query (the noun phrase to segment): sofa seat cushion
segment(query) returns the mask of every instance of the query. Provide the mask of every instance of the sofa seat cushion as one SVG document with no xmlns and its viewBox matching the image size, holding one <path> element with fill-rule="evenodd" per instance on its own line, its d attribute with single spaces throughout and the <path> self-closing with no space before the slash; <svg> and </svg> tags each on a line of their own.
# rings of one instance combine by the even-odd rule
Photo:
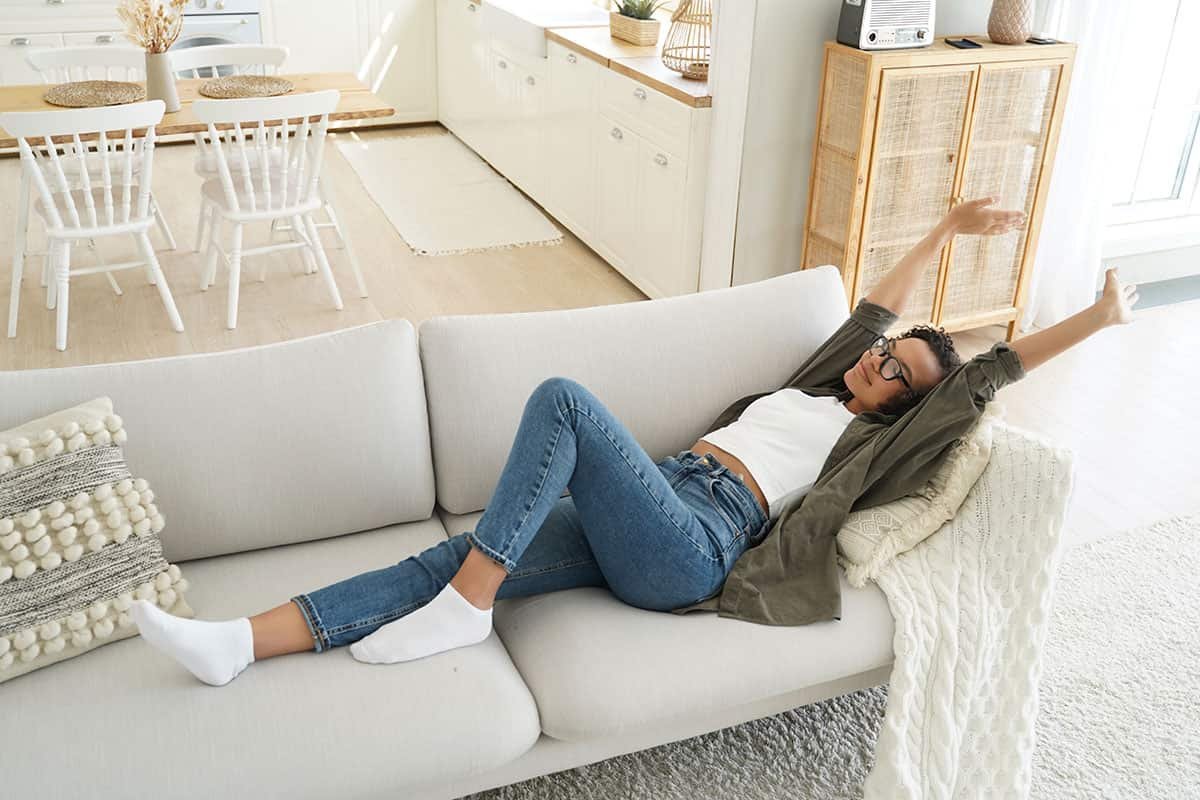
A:
<svg viewBox="0 0 1200 800">
<path fill-rule="evenodd" d="M 495 602 L 494 626 L 536 701 L 543 731 L 556 739 L 574 742 L 673 721 L 719 716 L 714 712 L 808 689 L 800 705 L 843 693 L 827 687 L 844 684 L 846 679 L 893 663 L 894 623 L 884 595 L 873 582 L 862 588 L 853 588 L 842 575 L 843 619 L 797 627 L 759 625 L 706 613 L 681 615 L 643 610 L 621 602 L 608 589 L 585 587 Z M 450 536 L 472 530 L 483 512 L 455 516 L 438 506 L 436 510 Z"/>
<path fill-rule="evenodd" d="M 204 684 L 138 636 L 97 649 L 85 659 L 73 659 L 17 678 L 3 685 L 4 716 L 13 735 L 4 737 L 5 795 L 16 797 L 119 797 L 136 788 L 140 796 L 183 798 L 244 797 L 253 787 L 282 798 L 405 796 L 405 789 L 491 769 L 521 755 L 540 735 L 535 702 L 495 634 L 480 644 L 394 665 L 370 665 L 355 661 L 347 648 L 293 654 L 255 662 L 227 686 L 216 688 Z M 259 614 L 301 593 L 404 559 L 445 538 L 441 523 L 435 518 L 344 536 L 187 562 L 182 566 L 192 582 L 188 598 L 200 620 Z M 63 768 L 43 769 L 51 753 Z"/>
</svg>

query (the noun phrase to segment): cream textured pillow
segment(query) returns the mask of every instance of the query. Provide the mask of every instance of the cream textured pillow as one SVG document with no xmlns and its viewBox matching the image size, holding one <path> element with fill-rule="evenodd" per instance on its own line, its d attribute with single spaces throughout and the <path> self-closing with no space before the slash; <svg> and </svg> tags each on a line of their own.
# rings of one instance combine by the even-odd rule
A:
<svg viewBox="0 0 1200 800">
<path fill-rule="evenodd" d="M 0 682 L 139 633 L 127 611 L 135 599 L 147 599 L 179 617 L 195 617 L 183 596 L 189 586 L 177 566 L 166 563 L 158 535 L 165 525 L 147 481 L 130 475 L 121 447 L 127 438 L 121 418 L 113 413 L 112 401 L 106 396 L 0 433 Z"/>
<path fill-rule="evenodd" d="M 1004 407 L 993 400 L 988 405 L 974 427 L 954 445 L 943 463 L 921 491 L 885 504 L 851 512 L 837 535 L 838 563 L 845 567 L 848 583 L 859 589 L 875 578 L 883 567 L 899 554 L 908 550 L 932 534 L 953 517 L 986 467 L 991 453 L 993 423 L 1004 416 Z"/>
</svg>

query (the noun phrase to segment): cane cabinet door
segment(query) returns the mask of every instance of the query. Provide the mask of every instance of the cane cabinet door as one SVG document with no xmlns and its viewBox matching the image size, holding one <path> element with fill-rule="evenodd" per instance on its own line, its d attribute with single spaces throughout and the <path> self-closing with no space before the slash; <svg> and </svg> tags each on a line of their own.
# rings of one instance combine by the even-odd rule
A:
<svg viewBox="0 0 1200 800">
<path fill-rule="evenodd" d="M 996 208 L 1022 209 L 1031 220 L 1063 66 L 1063 62 L 1029 61 L 982 64 L 965 151 L 962 180 L 956 195 L 966 200 L 997 194 Z M 948 265 L 936 320 L 947 327 L 961 327 L 964 320 L 987 324 L 987 315 L 1014 309 L 1029 228 L 1028 224 L 1000 236 L 957 236 L 949 249 Z"/>
<path fill-rule="evenodd" d="M 868 185 L 860 265 L 852 306 L 901 260 L 908 251 L 935 227 L 951 206 L 977 65 L 967 65 L 886 68 L 882 70 Z M 925 267 L 907 308 L 894 327 L 900 328 L 919 323 L 930 323 L 934 318 L 941 253 L 934 253 Z"/>
</svg>

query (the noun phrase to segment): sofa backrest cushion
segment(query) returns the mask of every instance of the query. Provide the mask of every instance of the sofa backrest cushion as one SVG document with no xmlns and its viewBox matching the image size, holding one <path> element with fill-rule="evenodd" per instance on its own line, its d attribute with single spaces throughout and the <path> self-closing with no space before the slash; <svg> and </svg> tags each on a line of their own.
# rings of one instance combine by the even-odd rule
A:
<svg viewBox="0 0 1200 800">
<path fill-rule="evenodd" d="M 750 284 L 660 299 L 585 308 L 523 313 L 441 316 L 422 321 L 417 332 L 428 401 L 438 504 L 449 512 L 463 515 L 483 509 L 490 499 L 513 442 L 527 399 L 539 383 L 552 376 L 570 377 L 587 387 L 623 422 L 655 462 L 691 446 L 724 409 L 744 395 L 777 389 L 849 315 L 844 285 L 836 267 L 830 265 L 794 272 Z"/>
<path fill-rule="evenodd" d="M 0 373 L 0 430 L 102 396 L 111 397 L 129 432 L 124 456 L 132 469 L 152 483 L 168 520 L 161 536 L 165 558 L 173 562 L 330 537 L 430 517 L 435 500 L 424 391 L 414 328 L 408 320 L 392 320 L 267 346 L 133 362 Z"/>
</svg>

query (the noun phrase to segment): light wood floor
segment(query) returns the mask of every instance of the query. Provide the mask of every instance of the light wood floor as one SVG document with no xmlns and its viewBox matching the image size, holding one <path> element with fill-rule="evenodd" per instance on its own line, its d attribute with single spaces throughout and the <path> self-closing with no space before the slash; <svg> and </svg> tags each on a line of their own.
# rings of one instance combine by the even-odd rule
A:
<svg viewBox="0 0 1200 800">
<path fill-rule="evenodd" d="M 187 329 L 182 335 L 170 329 L 156 291 L 138 270 L 117 273 L 125 294 L 116 298 L 101 275 L 72 279 L 69 346 L 63 354 L 54 349 L 54 322 L 36 278 L 41 260 L 31 259 L 23 289 L 18 338 L 0 338 L 0 369 L 25 369 L 120 361 L 233 348 L 280 341 L 387 318 L 407 318 L 415 325 L 437 315 L 560 309 L 647 300 L 643 294 L 567 231 L 563 247 L 535 247 L 439 258 L 415 257 L 368 195 L 336 148 L 327 148 L 326 169 L 366 277 L 370 298 L 358 299 L 344 254 L 330 246 L 328 252 L 346 306 L 340 313 L 330 306 L 318 275 L 304 277 L 298 252 L 272 254 L 249 261 L 243 282 L 237 330 L 224 329 L 225 276 L 206 293 L 198 290 L 202 256 L 191 252 L 200 187 L 191 169 L 191 145 L 157 148 L 154 185 L 181 247 L 159 254 Z M 1132 325 L 1108 329 L 1034 371 L 999 394 L 1009 422 L 1062 443 L 1076 453 L 1075 488 L 1067 521 L 1067 542 L 1079 544 L 1172 516 L 1200 511 L 1200 414 L 1200 363 L 1194 355 L 1200 321 L 1200 301 L 1144 309 Z M 16 194 L 17 162 L 2 158 L 0 168 L 0 295 L 6 302 Z M 1003 325 L 953 334 L 963 358 L 982 352 L 1004 336 Z M 109 262 L 133 258 L 130 245 L 101 244 Z M 364 138 L 421 133 L 420 128 L 362 132 Z M 266 282 L 257 282 L 257 265 L 266 262 Z M 266 241 L 265 230 L 247 240 L 247 246 Z M 76 249 L 77 262 L 90 259 L 86 249 Z"/>
</svg>

